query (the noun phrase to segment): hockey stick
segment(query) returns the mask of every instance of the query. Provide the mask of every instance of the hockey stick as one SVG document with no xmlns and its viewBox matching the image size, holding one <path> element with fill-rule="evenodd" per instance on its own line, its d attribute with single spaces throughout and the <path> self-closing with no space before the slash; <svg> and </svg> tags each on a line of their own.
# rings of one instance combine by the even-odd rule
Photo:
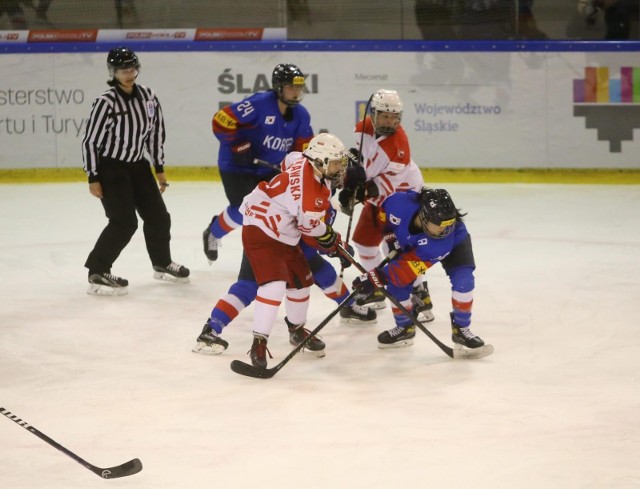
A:
<svg viewBox="0 0 640 489">
<path fill-rule="evenodd" d="M 27 430 L 58 450 L 70 457 L 100 477 L 107 479 L 121 478 L 135 474 L 142 470 L 142 464 L 140 460 L 136 458 L 117 466 L 106 468 L 96 467 L 61 445 L 46 435 L 16 416 L 5 408 L 0 407 L 0 413 L 6 417 Z"/>
<path fill-rule="evenodd" d="M 280 166 L 278 165 L 274 165 L 264 160 L 263 160 L 256 158 L 253 160 L 253 164 L 257 166 L 270 169 L 277 173 L 281 173 Z"/>
<path fill-rule="evenodd" d="M 410 319 L 412 323 L 431 339 L 441 350 L 451 358 L 458 359 L 478 359 L 489 355 L 493 353 L 493 345 L 486 345 L 472 349 L 452 348 L 443 343 L 418 321 L 400 302 L 383 287 L 380 289 L 389 300 L 404 314 Z M 338 251 L 362 273 L 367 273 L 367 270 L 350 255 L 344 247 L 338 246 Z M 385 266 L 383 261 L 379 266 Z"/>
<path fill-rule="evenodd" d="M 282 361 L 272 368 L 262 368 L 254 366 L 238 360 L 233 360 L 230 365 L 231 370 L 239 374 L 251 377 L 265 379 L 272 377 L 281 369 L 298 353 L 302 350 L 315 335 L 327 325 L 330 320 L 340 312 L 340 310 L 350 303 L 357 293 L 357 291 L 353 291 L 350 295 L 341 302 L 315 329 L 310 332 L 308 336 L 289 353 Z"/>
<path fill-rule="evenodd" d="M 340 310 L 350 303 L 353 298 L 359 293 L 354 290 L 351 294 L 340 303 L 337 308 L 332 311 L 310 334 L 279 363 L 274 367 L 267 369 L 254 366 L 238 360 L 232 361 L 230 366 L 233 371 L 239 374 L 256 378 L 271 378 L 303 348 L 331 319 L 338 314 Z M 396 252 L 392 252 L 381 262 L 380 266 L 383 266 L 396 256 Z M 342 246 L 339 246 L 339 250 L 346 252 Z"/>
<path fill-rule="evenodd" d="M 349 208 L 350 212 L 347 229 L 345 241 L 345 247 L 348 247 L 349 242 L 351 233 L 351 229 L 353 220 L 353 216 L 355 204 L 356 192 L 354 194 L 350 199 Z M 362 149 L 365 129 L 364 124 L 366 120 L 367 114 L 374 94 L 371 94 L 365 106 L 365 109 L 361 120 L 362 120 L 363 125 L 361 134 L 359 147 L 360 155 L 362 154 Z M 341 264 L 341 267 L 337 283 L 337 289 L 341 290 L 344 274 L 345 266 Z M 360 165 L 360 161 L 358 161 L 358 165 Z"/>
</svg>

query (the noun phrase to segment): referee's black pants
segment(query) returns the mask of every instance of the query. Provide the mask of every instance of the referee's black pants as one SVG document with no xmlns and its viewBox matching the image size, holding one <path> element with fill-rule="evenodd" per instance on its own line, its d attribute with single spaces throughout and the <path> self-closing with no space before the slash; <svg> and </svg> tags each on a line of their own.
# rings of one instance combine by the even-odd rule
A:
<svg viewBox="0 0 640 489">
<path fill-rule="evenodd" d="M 106 158 L 100 158 L 99 175 L 103 193 L 101 201 L 109 222 L 99 237 L 85 264 L 90 273 L 99 273 L 110 272 L 113 264 L 134 234 L 138 226 L 136 211 L 143 221 L 143 230 L 146 246 L 152 265 L 157 266 L 166 266 L 172 262 L 169 245 L 171 220 L 151 169 L 149 162 L 145 159 L 132 163 Z"/>
</svg>

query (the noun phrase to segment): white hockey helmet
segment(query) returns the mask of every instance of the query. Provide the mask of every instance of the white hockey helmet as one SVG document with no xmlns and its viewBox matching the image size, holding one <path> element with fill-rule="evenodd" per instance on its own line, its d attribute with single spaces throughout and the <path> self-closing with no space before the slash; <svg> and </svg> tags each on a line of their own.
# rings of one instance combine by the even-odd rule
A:
<svg viewBox="0 0 640 489">
<path fill-rule="evenodd" d="M 376 133 L 380 135 L 390 135 L 395 132 L 401 121 L 403 109 L 403 104 L 401 99 L 396 90 L 389 90 L 381 89 L 373 94 L 371 101 L 371 119 Z M 378 120 L 378 113 L 385 113 L 392 116 L 386 120 Z"/>
<path fill-rule="evenodd" d="M 344 145 L 338 137 L 329 133 L 322 133 L 315 136 L 309 143 L 303 154 L 313 165 L 316 170 L 321 173 L 323 178 L 329 181 L 331 188 L 338 188 L 342 186 L 344 179 L 347 163 L 346 150 Z"/>
</svg>

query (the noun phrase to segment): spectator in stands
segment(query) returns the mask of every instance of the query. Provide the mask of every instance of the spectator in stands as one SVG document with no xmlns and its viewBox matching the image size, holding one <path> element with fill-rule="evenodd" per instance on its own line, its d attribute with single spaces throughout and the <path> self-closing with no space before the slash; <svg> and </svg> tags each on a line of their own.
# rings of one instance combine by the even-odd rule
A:
<svg viewBox="0 0 640 489">
<path fill-rule="evenodd" d="M 21 4 L 19 0 L 0 0 L 0 18 L 6 13 L 9 18 L 11 26 L 11 29 L 20 30 L 27 30 L 27 25 L 26 18 Z"/>
</svg>

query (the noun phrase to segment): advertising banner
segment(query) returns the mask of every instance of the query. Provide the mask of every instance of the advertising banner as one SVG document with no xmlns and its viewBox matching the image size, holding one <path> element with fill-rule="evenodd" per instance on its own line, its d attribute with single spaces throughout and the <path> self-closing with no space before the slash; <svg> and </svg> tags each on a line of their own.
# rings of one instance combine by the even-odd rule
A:
<svg viewBox="0 0 640 489">
<path fill-rule="evenodd" d="M 369 96 L 379 88 L 397 89 L 404 103 L 403 123 L 411 144 L 413 160 L 424 168 L 640 168 L 636 128 L 640 127 L 640 64 L 635 53 L 534 52 L 404 52 L 252 51 L 216 52 L 138 52 L 143 67 L 138 82 L 154 89 L 162 104 L 167 130 L 166 153 L 168 166 L 215 166 L 218 144 L 211 131 L 211 118 L 221 105 L 239 100 L 256 91 L 269 89 L 273 67 L 281 62 L 296 63 L 307 75 L 304 105 L 310 110 L 314 131 L 325 129 L 338 135 L 348 147 L 354 145 L 353 126 L 361 118 Z M 106 53 L 1 54 L 0 60 L 0 168 L 36 168 L 81 167 L 80 144 L 94 98 L 107 89 Z M 236 36 L 234 32 L 207 32 L 198 36 Z"/>
</svg>

